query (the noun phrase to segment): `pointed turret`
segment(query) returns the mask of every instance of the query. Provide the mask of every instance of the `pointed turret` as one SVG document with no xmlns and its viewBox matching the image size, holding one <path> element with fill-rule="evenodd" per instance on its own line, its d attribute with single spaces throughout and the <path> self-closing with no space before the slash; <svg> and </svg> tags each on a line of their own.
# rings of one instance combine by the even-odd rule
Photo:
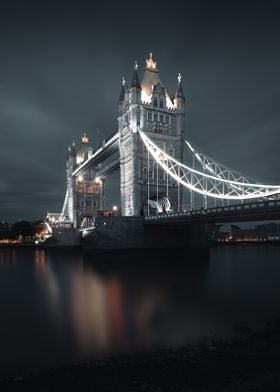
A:
<svg viewBox="0 0 280 392">
<path fill-rule="evenodd" d="M 68 147 L 67 156 L 67 161 L 71 156 L 71 158 L 75 158 L 76 156 L 76 150 L 75 143 L 73 140 L 72 144 L 73 145 Z"/>
<path fill-rule="evenodd" d="M 146 103 L 150 103 L 152 98 L 152 93 L 154 86 L 158 85 L 159 82 L 162 86 L 160 79 L 156 61 L 153 58 L 152 52 L 150 52 L 149 56 L 146 60 L 145 72 L 144 73 L 143 79 L 141 83 L 141 97 L 142 101 Z"/>
<path fill-rule="evenodd" d="M 123 102 L 125 99 L 126 90 L 125 87 L 125 80 L 123 76 L 122 81 L 122 83 L 121 90 L 119 98 L 119 102 Z"/>
<path fill-rule="evenodd" d="M 130 95 L 129 102 L 132 104 L 139 104 L 141 101 L 141 86 L 139 81 L 138 72 L 138 66 L 137 61 L 135 61 L 134 68 L 134 70 L 132 80 L 129 97 Z"/>
<path fill-rule="evenodd" d="M 146 59 L 146 70 L 147 70 L 151 72 L 158 73 L 157 64 L 157 63 L 158 62 L 154 61 L 152 52 L 150 52 L 149 57 L 150 58 Z"/>
<path fill-rule="evenodd" d="M 139 81 L 138 72 L 138 66 L 137 61 L 135 61 L 134 70 L 132 80 L 131 87 L 134 88 L 141 90 L 141 86 Z"/>
<path fill-rule="evenodd" d="M 182 77 L 180 73 L 178 75 L 178 84 L 174 99 L 176 105 L 177 113 L 176 119 L 177 125 L 177 133 L 183 135 L 184 131 L 184 126 L 185 106 L 185 99 L 181 83 Z"/>
<path fill-rule="evenodd" d="M 177 89 L 175 94 L 175 98 L 177 98 L 175 99 L 182 98 L 184 101 L 185 99 L 182 87 L 181 81 L 182 77 L 180 73 L 178 75 L 178 84 Z"/>
<path fill-rule="evenodd" d="M 149 56 L 146 60 L 146 65 L 143 79 L 141 85 L 141 99 L 143 103 L 150 104 L 152 103 L 154 92 L 155 87 L 162 90 L 161 92 L 164 97 L 165 103 L 168 109 L 173 109 L 174 105 L 160 78 L 159 72 L 157 67 L 157 63 L 153 57 L 152 51 Z"/>
<path fill-rule="evenodd" d="M 122 80 L 122 84 L 119 98 L 118 102 L 119 112 L 120 116 L 122 114 L 128 97 L 128 90 L 126 84 L 125 78 L 123 76 Z"/>
<path fill-rule="evenodd" d="M 86 133 L 84 132 L 83 136 L 81 138 L 81 143 L 79 148 L 76 154 L 76 163 L 78 164 L 82 163 L 85 159 L 87 159 L 89 154 L 92 154 L 93 150 L 92 146 L 90 144 L 89 139 Z"/>
</svg>

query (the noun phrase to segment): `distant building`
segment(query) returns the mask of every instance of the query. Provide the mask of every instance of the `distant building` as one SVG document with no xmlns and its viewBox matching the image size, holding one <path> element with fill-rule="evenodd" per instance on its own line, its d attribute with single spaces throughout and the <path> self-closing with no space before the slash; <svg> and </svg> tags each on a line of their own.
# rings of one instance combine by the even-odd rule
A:
<svg viewBox="0 0 280 392">
<path fill-rule="evenodd" d="M 269 223 L 261 224 L 254 227 L 248 227 L 242 228 L 236 225 L 224 225 L 220 227 L 216 226 L 216 230 L 212 230 L 212 239 L 213 239 L 219 242 L 221 241 L 239 242 L 253 242 L 260 241 L 258 242 L 271 241 L 280 241 L 280 224 L 271 222 Z"/>
<path fill-rule="evenodd" d="M 47 222 L 51 223 L 52 224 L 56 224 L 60 222 L 61 220 L 61 213 L 56 213 L 48 212 L 46 218 Z"/>
<path fill-rule="evenodd" d="M 8 222 L 4 221 L 0 221 L 0 230 L 6 230 L 10 227 L 9 226 Z"/>
<path fill-rule="evenodd" d="M 7 243 L 8 239 L 10 239 L 12 235 L 11 232 L 11 228 L 8 222 L 4 221 L 0 221 L 0 241 L 2 244 L 4 240 L 4 243 Z"/>
<path fill-rule="evenodd" d="M 256 234 L 261 235 L 259 236 L 275 237 L 273 238 L 278 237 L 280 240 L 280 224 L 275 223 L 273 222 L 269 222 L 271 223 L 261 224 L 256 226 L 255 229 Z"/>
</svg>

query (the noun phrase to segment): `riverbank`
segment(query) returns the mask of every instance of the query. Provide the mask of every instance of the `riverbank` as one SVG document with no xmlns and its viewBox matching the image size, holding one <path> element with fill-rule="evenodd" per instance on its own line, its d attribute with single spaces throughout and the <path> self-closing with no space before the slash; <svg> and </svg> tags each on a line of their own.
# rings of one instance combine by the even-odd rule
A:
<svg viewBox="0 0 280 392">
<path fill-rule="evenodd" d="M 170 349 L 151 352 L 139 352 L 133 355 L 121 355 L 95 360 L 80 364 L 53 369 L 28 376 L 12 378 L 0 381 L 0 391 L 60 391 L 64 390 L 87 391 L 146 391 L 164 392 L 195 391 L 207 392 L 212 391 L 222 392 L 229 391 L 246 392 L 250 391 L 261 392 L 280 391 L 280 319 L 276 319 L 268 330 L 252 332 L 247 327 L 235 327 L 241 337 L 228 341 L 217 341 L 206 339 L 198 345 L 189 345 L 183 348 L 175 350 Z"/>
<path fill-rule="evenodd" d="M 218 246 L 222 247 L 231 246 L 235 247 L 246 246 L 278 246 L 280 245 L 280 241 L 278 240 L 268 240 L 266 241 L 214 241 L 211 243 L 211 247 Z"/>
</svg>

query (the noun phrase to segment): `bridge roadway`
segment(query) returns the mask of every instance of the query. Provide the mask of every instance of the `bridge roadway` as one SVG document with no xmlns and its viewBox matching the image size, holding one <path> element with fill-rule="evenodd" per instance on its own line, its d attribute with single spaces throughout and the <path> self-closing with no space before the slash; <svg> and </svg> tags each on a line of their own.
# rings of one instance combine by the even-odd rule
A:
<svg viewBox="0 0 280 392">
<path fill-rule="evenodd" d="M 119 157 L 112 162 L 107 165 L 102 166 L 100 169 L 97 166 L 102 163 L 111 156 L 119 150 L 119 132 L 116 132 L 114 135 L 104 140 L 101 147 L 93 153 L 93 155 L 89 157 L 89 159 L 85 161 L 73 172 L 72 176 L 82 176 L 87 174 L 92 168 L 96 169 L 96 174 L 104 177 L 114 170 L 116 170 L 119 166 Z"/>
<path fill-rule="evenodd" d="M 174 213 L 161 213 L 161 214 L 145 216 L 144 221 L 145 224 L 153 225 L 157 224 L 159 225 L 173 223 L 183 224 L 190 223 L 220 223 L 237 222 L 260 221 L 280 220 L 280 200 L 267 200 L 269 201 L 264 201 L 228 206 L 203 209 Z"/>
</svg>

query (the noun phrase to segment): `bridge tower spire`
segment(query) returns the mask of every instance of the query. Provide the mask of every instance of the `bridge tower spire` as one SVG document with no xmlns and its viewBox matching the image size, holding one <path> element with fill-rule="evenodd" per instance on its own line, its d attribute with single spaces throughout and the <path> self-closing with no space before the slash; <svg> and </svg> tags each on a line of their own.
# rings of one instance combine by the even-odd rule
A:
<svg viewBox="0 0 280 392">
<path fill-rule="evenodd" d="M 119 108 L 119 114 L 121 115 L 123 111 L 124 108 L 124 104 L 126 100 L 127 96 L 127 88 L 125 79 L 123 76 L 122 80 L 121 89 L 119 98 L 118 102 Z"/>
<path fill-rule="evenodd" d="M 182 77 L 181 73 L 179 73 L 177 79 L 178 79 L 178 83 L 177 88 L 175 95 L 174 100 L 176 107 L 177 114 L 176 117 L 176 126 L 178 134 L 182 134 L 181 135 L 183 139 L 184 134 L 184 130 L 185 112 L 185 97 L 183 92 L 182 83 Z M 182 157 L 183 155 L 183 150 L 182 152 Z M 182 147 L 183 149 L 183 144 Z"/>
<path fill-rule="evenodd" d="M 152 53 L 150 53 L 146 61 L 143 79 L 140 84 L 137 61 L 135 62 L 131 85 L 127 94 L 123 85 L 119 102 L 119 116 L 118 120 L 120 137 L 119 147 L 120 151 L 121 205 L 122 216 L 138 216 L 149 210 L 149 203 L 158 202 L 160 198 L 167 197 L 171 204 L 172 209 L 177 210 L 181 201 L 181 190 L 178 185 L 151 160 L 139 136 L 139 131 L 146 133 L 153 140 L 176 159 L 182 161 L 183 153 L 183 142 L 185 107 L 185 100 L 180 78 L 175 96 L 171 97 L 160 79 L 158 68 Z"/>
</svg>

